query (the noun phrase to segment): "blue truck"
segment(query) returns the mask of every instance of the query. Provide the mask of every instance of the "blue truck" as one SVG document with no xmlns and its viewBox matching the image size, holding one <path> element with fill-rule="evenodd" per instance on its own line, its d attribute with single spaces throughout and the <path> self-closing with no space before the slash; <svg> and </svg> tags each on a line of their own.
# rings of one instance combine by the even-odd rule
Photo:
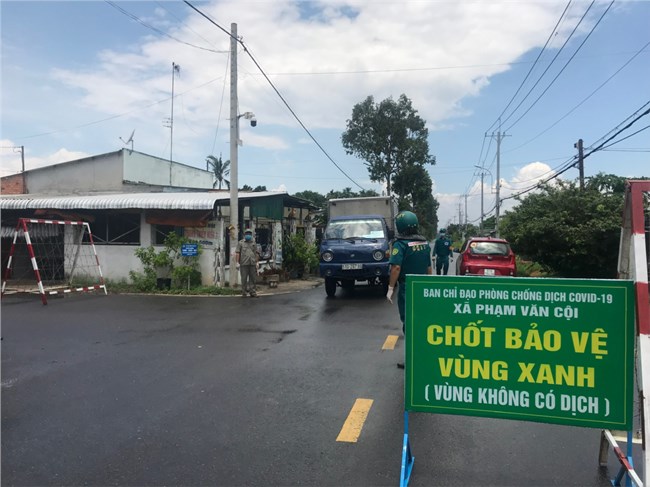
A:
<svg viewBox="0 0 650 487">
<path fill-rule="evenodd" d="M 326 294 L 330 297 L 335 296 L 337 288 L 353 289 L 357 282 L 366 282 L 372 286 L 377 286 L 385 294 L 388 288 L 389 270 L 390 243 L 394 236 L 394 219 L 397 212 L 397 203 L 391 196 L 333 199 L 328 202 L 329 218 L 320 246 L 320 275 L 324 278 Z"/>
</svg>

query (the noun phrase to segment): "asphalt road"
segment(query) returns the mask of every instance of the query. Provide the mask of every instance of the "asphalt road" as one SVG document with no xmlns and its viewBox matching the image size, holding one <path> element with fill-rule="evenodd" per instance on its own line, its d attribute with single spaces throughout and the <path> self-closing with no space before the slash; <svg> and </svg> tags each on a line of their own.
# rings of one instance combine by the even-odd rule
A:
<svg viewBox="0 0 650 487">
<path fill-rule="evenodd" d="M 350 294 L 339 289 L 335 298 L 329 300 L 321 287 L 297 293 L 249 298 L 232 297 L 70 296 L 42 306 L 37 299 L 6 298 L 2 303 L 2 485 L 33 486 L 71 485 L 182 486 L 216 485 L 233 486 L 399 486 L 403 425 L 403 371 L 395 366 L 404 356 L 401 336 L 394 350 L 381 350 L 388 335 L 401 335 L 397 310 L 373 289 L 363 287 Z M 411 486 L 605 486 L 619 468 L 611 452 L 609 471 L 598 468 L 600 430 L 502 420 L 412 413 L 410 417 L 411 446 L 416 459 Z M 373 401 L 356 443 L 335 441 L 357 398 Z"/>
</svg>

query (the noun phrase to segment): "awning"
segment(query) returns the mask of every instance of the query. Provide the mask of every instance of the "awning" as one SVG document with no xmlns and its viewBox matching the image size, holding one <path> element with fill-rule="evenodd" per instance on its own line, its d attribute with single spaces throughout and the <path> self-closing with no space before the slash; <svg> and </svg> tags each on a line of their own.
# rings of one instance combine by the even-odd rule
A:
<svg viewBox="0 0 650 487">
<path fill-rule="evenodd" d="M 217 205 L 228 206 L 230 201 L 230 194 L 226 191 L 218 192 L 194 192 L 130 193 L 56 196 L 46 195 L 0 195 L 0 210 L 54 209 L 61 210 L 109 210 L 132 209 L 181 210 L 196 210 L 211 211 Z M 240 192 L 238 198 L 241 203 L 250 204 L 255 200 L 265 199 L 267 206 L 269 200 L 278 198 L 287 206 L 316 209 L 312 203 L 289 195 L 285 192 L 265 191 L 267 192 Z"/>
</svg>

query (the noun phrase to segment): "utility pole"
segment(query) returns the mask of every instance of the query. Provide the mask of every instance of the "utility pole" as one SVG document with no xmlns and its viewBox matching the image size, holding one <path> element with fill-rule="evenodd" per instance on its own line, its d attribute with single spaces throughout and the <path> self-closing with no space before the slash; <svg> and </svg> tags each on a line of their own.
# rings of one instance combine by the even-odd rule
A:
<svg viewBox="0 0 650 487">
<path fill-rule="evenodd" d="M 21 156 L 21 163 L 22 171 L 20 172 L 24 173 L 25 171 L 25 165 L 24 150 L 24 146 L 20 146 Z"/>
<path fill-rule="evenodd" d="M 496 135 L 497 146 L 496 161 L 496 190 L 495 223 L 495 236 L 498 238 L 499 234 L 500 199 L 500 152 L 501 142 L 504 137 L 506 137 L 505 133 L 501 132 L 501 121 L 499 118 L 499 129 Z M 490 137 L 495 137 L 494 132 Z"/>
<path fill-rule="evenodd" d="M 583 191 L 584 189 L 584 162 L 583 143 L 583 139 L 579 139 L 577 143 L 574 144 L 574 148 L 578 148 L 578 163 L 577 161 L 579 172 L 579 178 L 580 190 Z"/>
<path fill-rule="evenodd" d="M 239 121 L 238 116 L 237 71 L 237 23 L 231 23 L 231 37 L 230 42 L 231 54 L 230 107 L 230 218 L 229 261 L 230 269 L 229 284 L 231 288 L 236 287 L 238 280 L 236 261 L 236 246 L 238 242 L 239 234 L 238 224 L 239 220 L 238 209 L 238 125 Z"/>
<path fill-rule="evenodd" d="M 481 170 L 481 207 L 480 230 L 480 235 L 483 236 L 484 213 L 484 178 L 486 169 L 480 166 L 476 165 L 473 166 Z M 487 171 L 492 178 L 492 173 L 488 170 Z"/>
<path fill-rule="evenodd" d="M 467 215 L 467 204 L 468 194 L 466 194 L 464 195 L 465 203 L 465 209 L 464 207 L 465 215 L 465 234 L 467 234 L 467 228 L 468 224 Z"/>
<path fill-rule="evenodd" d="M 483 230 L 484 210 L 484 176 L 485 172 L 481 171 L 481 198 L 480 225 L 480 229 L 479 233 L 482 235 Z"/>
<path fill-rule="evenodd" d="M 495 236 L 499 238 L 499 227 L 500 205 L 500 155 L 501 133 L 500 129 L 497 133 L 497 155 L 496 159 L 497 163 L 496 170 L 496 192 L 495 231 Z"/>
<path fill-rule="evenodd" d="M 172 63 L 172 86 L 171 107 L 170 130 L 170 166 L 169 181 L 170 187 L 172 184 L 172 174 L 173 152 L 173 134 L 174 112 L 174 88 L 175 74 L 180 71 L 180 66 L 173 62 Z"/>
</svg>

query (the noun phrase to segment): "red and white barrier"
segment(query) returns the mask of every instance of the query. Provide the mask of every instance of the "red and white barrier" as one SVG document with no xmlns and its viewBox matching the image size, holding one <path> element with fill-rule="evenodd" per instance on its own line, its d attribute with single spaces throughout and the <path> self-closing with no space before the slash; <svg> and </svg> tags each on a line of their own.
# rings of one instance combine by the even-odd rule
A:
<svg viewBox="0 0 650 487">
<path fill-rule="evenodd" d="M 650 243 L 646 241 L 644 194 L 650 195 L 650 181 L 644 180 L 632 180 L 627 183 L 623 221 L 620 243 L 618 270 L 619 278 L 633 280 L 635 285 L 636 305 L 637 355 L 636 371 L 640 405 L 642 409 L 641 420 L 641 426 L 643 441 L 643 485 L 647 486 L 650 475 L 650 452 L 647 444 L 650 431 L 650 367 L 650 298 L 648 282 L 648 270 L 647 247 Z"/>
<path fill-rule="evenodd" d="M 38 219 L 20 218 L 15 229 L 12 244 L 9 255 L 1 290 L 3 295 L 5 294 L 7 283 L 11 277 L 12 271 L 13 258 L 19 236 L 24 237 L 28 254 L 31 262 L 37 285 L 39 294 L 44 305 L 47 304 L 47 295 L 55 295 L 60 293 L 64 294 L 74 292 L 87 292 L 102 289 L 106 295 L 107 291 L 97 253 L 95 247 L 93 237 L 88 223 L 83 221 L 65 221 L 42 219 Z M 72 287 L 53 291 L 45 289 L 40 271 L 38 265 L 36 255 L 29 231 L 29 226 L 34 224 L 39 225 L 54 225 L 81 226 L 88 237 L 94 257 L 99 283 L 94 285 L 79 287 Z"/>
</svg>

